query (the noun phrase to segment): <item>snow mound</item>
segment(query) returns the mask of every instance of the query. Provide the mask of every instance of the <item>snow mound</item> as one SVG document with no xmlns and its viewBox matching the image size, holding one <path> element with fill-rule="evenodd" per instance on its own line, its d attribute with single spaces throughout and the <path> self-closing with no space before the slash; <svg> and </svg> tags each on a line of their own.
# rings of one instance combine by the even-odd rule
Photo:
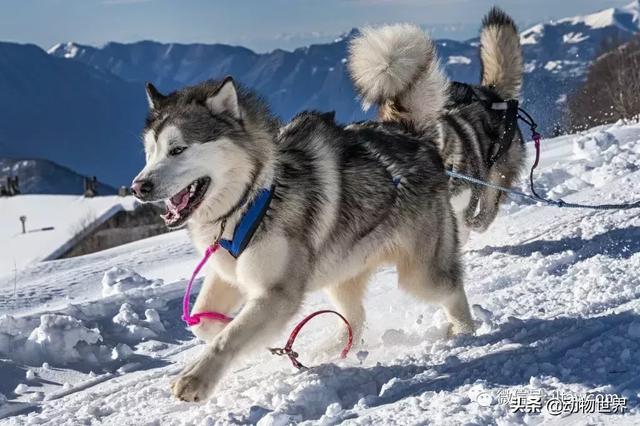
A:
<svg viewBox="0 0 640 426">
<path fill-rule="evenodd" d="M 621 138 L 620 130 L 628 129 L 622 121 L 613 125 L 601 127 L 582 134 L 566 136 L 557 139 L 570 149 L 570 162 L 566 157 L 559 161 L 554 161 L 546 167 L 537 169 L 534 175 L 535 185 L 539 193 L 552 198 L 560 198 L 590 188 L 602 188 L 619 178 L 640 169 L 640 140 L 627 138 L 626 131 Z M 543 162 L 548 161 L 547 157 L 551 151 L 549 148 L 550 140 L 543 138 L 541 157 Z M 524 191 L 528 191 L 528 182 L 523 182 L 520 187 Z M 610 201 L 608 194 L 605 198 Z"/>
<path fill-rule="evenodd" d="M 70 316 L 52 314 L 42 315 L 40 325 L 32 331 L 25 346 L 26 351 L 37 353 L 41 358 L 48 359 L 63 365 L 81 360 L 88 354 L 85 350 L 101 341 L 102 339 L 100 332 L 97 328 L 88 328 L 83 325 L 82 322 Z"/>
<path fill-rule="evenodd" d="M 113 319 L 113 323 L 121 327 L 124 331 L 122 337 L 130 339 L 141 340 L 152 337 L 156 337 L 158 333 L 162 333 L 166 330 L 160 319 L 159 313 L 154 309 L 145 309 L 145 318 L 141 319 L 139 315 L 135 311 L 133 306 L 128 303 L 124 303 L 120 308 L 119 312 Z"/>
<path fill-rule="evenodd" d="M 104 274 L 102 281 L 102 295 L 105 297 L 124 293 L 134 289 L 142 289 L 150 287 L 156 287 L 162 285 L 163 281 L 161 280 L 149 280 L 143 277 L 134 271 L 125 268 L 113 267 Z"/>
</svg>

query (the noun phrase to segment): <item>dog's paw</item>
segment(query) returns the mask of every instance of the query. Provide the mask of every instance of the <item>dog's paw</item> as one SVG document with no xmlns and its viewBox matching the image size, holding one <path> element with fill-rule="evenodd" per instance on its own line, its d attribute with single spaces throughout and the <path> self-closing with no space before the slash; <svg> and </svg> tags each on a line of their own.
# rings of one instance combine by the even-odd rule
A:
<svg viewBox="0 0 640 426">
<path fill-rule="evenodd" d="M 348 343 L 348 333 L 346 332 L 337 332 L 327 337 L 314 347 L 312 351 L 309 352 L 311 362 L 315 364 L 329 362 L 338 359 Z M 354 354 L 363 343 L 357 332 L 354 332 L 352 346 L 349 353 Z"/>
<path fill-rule="evenodd" d="M 468 219 L 466 221 L 466 226 L 476 232 L 481 233 L 485 231 L 488 227 L 488 226 L 481 218 L 475 217 L 474 218 Z"/>
<path fill-rule="evenodd" d="M 188 402 L 197 402 L 202 401 L 208 398 L 210 390 L 208 384 L 195 374 L 186 374 L 180 376 L 172 383 L 171 387 L 173 395 L 180 400 Z"/>
<path fill-rule="evenodd" d="M 447 338 L 451 338 L 462 335 L 475 335 L 475 325 L 471 324 L 465 324 L 459 323 L 457 324 L 449 323 L 447 331 Z"/>
</svg>

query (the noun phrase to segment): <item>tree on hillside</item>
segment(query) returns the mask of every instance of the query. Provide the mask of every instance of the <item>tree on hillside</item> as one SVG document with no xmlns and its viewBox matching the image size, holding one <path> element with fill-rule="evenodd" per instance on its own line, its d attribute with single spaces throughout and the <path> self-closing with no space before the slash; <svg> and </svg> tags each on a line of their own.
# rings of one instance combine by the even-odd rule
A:
<svg viewBox="0 0 640 426">
<path fill-rule="evenodd" d="M 578 130 L 589 128 L 598 125 L 614 122 L 620 119 L 630 119 L 640 114 L 640 39 L 636 39 L 616 47 L 600 56 L 593 62 L 588 71 L 585 83 L 570 96 L 568 104 L 569 110 L 569 119 L 571 128 Z"/>
</svg>

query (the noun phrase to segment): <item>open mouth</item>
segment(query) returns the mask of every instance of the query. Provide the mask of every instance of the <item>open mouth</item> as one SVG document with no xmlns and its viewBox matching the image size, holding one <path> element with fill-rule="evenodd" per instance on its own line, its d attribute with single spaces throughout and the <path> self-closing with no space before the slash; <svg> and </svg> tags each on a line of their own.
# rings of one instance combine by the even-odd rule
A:
<svg viewBox="0 0 640 426">
<path fill-rule="evenodd" d="M 211 180 L 209 177 L 203 177 L 196 180 L 179 192 L 165 201 L 167 212 L 161 216 L 164 220 L 166 225 L 171 228 L 181 227 L 197 208 L 204 198 Z"/>
</svg>

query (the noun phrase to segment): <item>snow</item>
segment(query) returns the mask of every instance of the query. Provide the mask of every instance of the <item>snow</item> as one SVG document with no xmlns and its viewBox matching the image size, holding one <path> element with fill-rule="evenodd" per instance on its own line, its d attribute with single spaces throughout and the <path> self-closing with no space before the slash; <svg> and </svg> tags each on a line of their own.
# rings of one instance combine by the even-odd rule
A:
<svg viewBox="0 0 640 426">
<path fill-rule="evenodd" d="M 28 369 L 25 375 L 26 379 L 29 380 L 34 380 L 36 376 L 35 377 L 35 373 L 32 369 Z"/>
<path fill-rule="evenodd" d="M 59 43 L 51 47 L 47 52 L 49 55 L 57 54 L 59 51 L 63 57 L 67 59 L 72 59 L 77 56 L 81 49 L 79 46 L 72 42 L 68 42 L 66 43 Z"/>
<path fill-rule="evenodd" d="M 541 38 L 544 32 L 544 24 L 538 24 L 522 32 L 520 36 L 520 41 L 522 45 L 537 44 Z"/>
<path fill-rule="evenodd" d="M 610 8 L 601 11 L 593 14 L 560 20 L 558 23 L 569 23 L 572 25 L 583 23 L 589 27 L 593 29 L 604 28 L 615 24 L 615 15 L 616 9 Z"/>
<path fill-rule="evenodd" d="M 561 60 L 557 61 L 549 61 L 544 65 L 544 69 L 552 73 L 556 74 L 562 72 L 568 75 L 578 76 L 583 74 L 586 70 L 586 66 L 583 62 L 570 60 Z"/>
<path fill-rule="evenodd" d="M 41 317 L 39 326 L 32 331 L 27 340 L 24 349 L 32 360 L 36 353 L 40 359 L 47 359 L 59 365 L 63 365 L 86 358 L 87 354 L 81 354 L 81 350 L 96 344 L 102 340 L 100 332 L 97 328 L 90 329 L 84 326 L 82 322 L 71 316 L 51 314 L 46 314 Z M 3 348 L 2 352 L 8 353 L 11 349 Z M 15 352 L 17 345 L 12 345 Z"/>
<path fill-rule="evenodd" d="M 568 33 L 563 35 L 563 42 L 569 44 L 576 44 L 588 39 L 590 37 L 589 36 L 579 32 L 570 32 Z"/>
<path fill-rule="evenodd" d="M 3 243 L 0 247 L 0 276 L 11 274 L 32 262 L 52 258 L 64 251 L 73 238 L 88 227 L 98 225 L 122 209 L 132 210 L 136 204 L 133 197 L 104 196 L 92 198 L 77 196 L 43 195 L 25 195 L 17 197 L 0 197 L 0 239 Z M 22 234 L 20 217 L 26 216 L 26 234 Z M 46 227 L 54 227 L 54 230 L 40 230 Z"/>
<path fill-rule="evenodd" d="M 476 335 L 446 339 L 446 318 L 439 308 L 418 303 L 397 289 L 394 269 L 382 269 L 376 274 L 365 298 L 368 320 L 363 338 L 345 361 L 324 350 L 321 342 L 331 340 L 341 325 L 332 317 L 319 317 L 304 328 L 295 345 L 303 363 L 315 366 L 307 371 L 294 371 L 286 358 L 274 357 L 264 349 L 237 361 L 210 400 L 196 405 L 177 401 L 170 394 L 170 382 L 188 361 L 194 359 L 203 348 L 180 321 L 180 303 L 186 280 L 198 260 L 184 232 L 170 233 L 81 257 L 56 261 L 24 263 L 15 276 L 0 277 L 0 416 L 2 424 L 239 424 L 282 425 L 294 423 L 319 424 L 639 424 L 640 380 L 640 218 L 637 211 L 605 211 L 562 209 L 509 200 L 488 233 L 473 235 L 463 255 L 467 292 L 478 327 Z M 578 134 L 543 140 L 543 158 L 536 177 L 539 192 L 569 201 L 590 202 L 634 201 L 640 198 L 640 124 L 617 123 Z M 544 409 L 541 413 L 516 412 L 498 400 L 503 393 L 524 391 L 549 396 L 558 391 L 566 395 L 614 394 L 627 398 L 626 414 L 574 414 L 557 416 Z M 309 295 L 298 317 L 329 305 L 323 294 Z M 295 320 L 271 344 L 282 346 Z"/>
<path fill-rule="evenodd" d="M 547 27 L 553 28 L 553 31 L 562 31 L 562 27 L 571 29 L 570 31 L 562 35 L 563 42 L 569 44 L 575 44 L 587 40 L 590 36 L 582 31 L 589 31 L 603 29 L 610 27 L 616 27 L 624 31 L 637 32 L 640 21 L 640 2 L 636 0 L 623 7 L 605 9 L 598 12 L 582 16 L 578 16 L 562 19 L 545 24 L 538 24 L 522 32 L 520 37 L 522 45 L 534 45 L 539 43 L 544 36 Z M 575 28 L 580 31 L 571 30 Z"/>
<path fill-rule="evenodd" d="M 472 63 L 471 59 L 467 57 L 463 56 L 449 56 L 447 64 L 449 65 L 452 64 L 460 64 L 467 65 Z"/>
<path fill-rule="evenodd" d="M 162 285 L 162 280 L 148 280 L 135 272 L 124 268 L 114 267 L 106 272 L 102 280 L 102 294 L 104 297 L 116 294 L 121 294 L 129 290 Z"/>
<path fill-rule="evenodd" d="M 526 62 L 523 69 L 524 73 L 531 73 L 534 71 L 535 71 L 537 65 L 537 61 L 535 60 L 527 62 Z"/>
</svg>

